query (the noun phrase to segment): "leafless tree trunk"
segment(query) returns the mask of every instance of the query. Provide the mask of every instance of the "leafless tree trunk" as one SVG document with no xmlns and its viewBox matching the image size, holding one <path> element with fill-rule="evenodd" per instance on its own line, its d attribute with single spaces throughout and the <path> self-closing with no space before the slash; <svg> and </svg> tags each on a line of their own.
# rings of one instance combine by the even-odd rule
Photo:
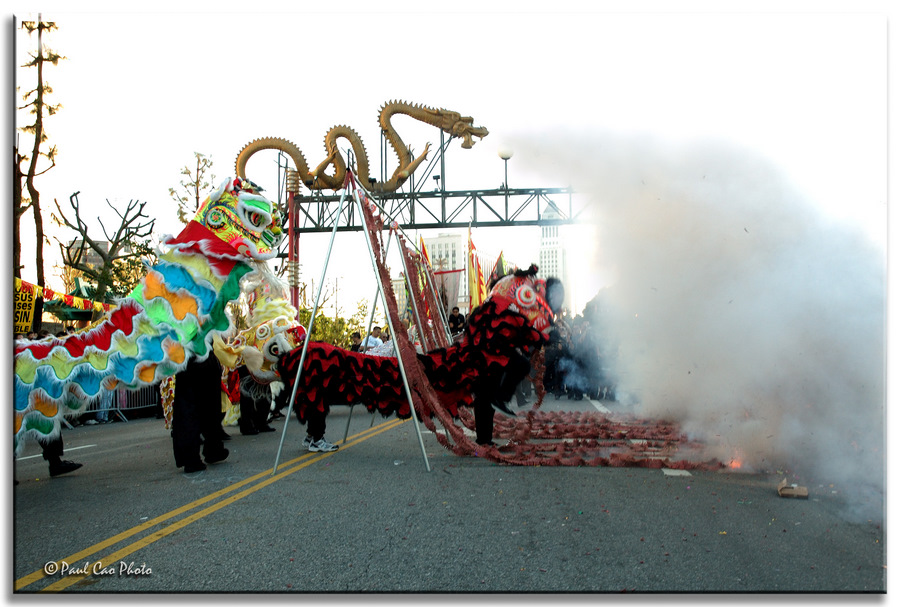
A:
<svg viewBox="0 0 900 607">
<path fill-rule="evenodd" d="M 47 138 L 43 123 L 45 110 L 49 115 L 54 114 L 60 106 L 46 105 L 44 94 L 53 90 L 43 82 L 43 73 L 44 63 L 49 62 L 55 66 L 63 57 L 43 47 L 43 31 L 57 29 L 54 23 L 40 21 L 40 14 L 37 22 L 23 22 L 22 26 L 30 33 L 37 31 L 38 52 L 31 61 L 22 67 L 37 67 L 37 87 L 24 96 L 25 100 L 31 99 L 22 109 L 30 107 L 35 119 L 34 124 L 23 127 L 23 131 L 33 134 L 34 138 L 28 169 L 24 176 L 35 223 L 36 239 L 36 272 L 37 284 L 45 286 L 43 246 L 45 239 L 40 202 L 40 194 L 35 183 L 35 178 L 54 167 L 56 150 L 55 145 L 46 153 L 41 153 L 41 147 Z M 14 195 L 18 195 L 18 199 L 14 200 L 16 216 L 15 226 L 16 250 L 21 251 L 18 230 L 18 218 L 28 206 L 22 207 L 21 170 L 18 164 L 28 158 L 19 155 L 17 147 L 15 155 L 16 163 L 16 177 L 19 185 Z M 38 164 L 42 155 L 52 163 L 48 168 L 38 171 Z M 14 262 L 18 269 L 20 261 L 17 257 Z"/>
<path fill-rule="evenodd" d="M 103 222 L 99 220 L 108 249 L 89 235 L 88 227 L 80 215 L 80 204 L 77 198 L 79 191 L 70 196 L 70 205 L 74 212 L 74 221 L 69 219 L 62 211 L 58 201 L 54 201 L 59 214 L 57 221 L 76 231 L 80 236 L 79 246 L 65 246 L 60 242 L 60 250 L 66 265 L 82 272 L 84 276 L 96 283 L 95 300 L 102 302 L 114 279 L 116 262 L 141 257 L 146 250 L 137 245 L 153 233 L 155 219 L 151 219 L 143 212 L 146 202 L 130 201 L 123 214 L 107 200 L 107 203 L 120 218 L 120 224 L 114 233 L 110 234 Z M 102 261 L 99 267 L 86 263 L 85 254 L 88 249 L 97 254 Z"/>
</svg>

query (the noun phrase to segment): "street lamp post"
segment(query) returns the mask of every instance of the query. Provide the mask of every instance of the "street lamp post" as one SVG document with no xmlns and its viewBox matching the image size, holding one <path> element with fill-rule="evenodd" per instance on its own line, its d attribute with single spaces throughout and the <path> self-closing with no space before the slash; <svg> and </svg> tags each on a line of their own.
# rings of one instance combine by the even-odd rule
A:
<svg viewBox="0 0 900 607">
<path fill-rule="evenodd" d="M 505 147 L 498 149 L 498 155 L 504 162 L 504 180 L 505 202 L 505 220 L 509 221 L 508 205 L 509 199 L 508 174 L 508 161 L 513 155 L 512 149 Z"/>
</svg>

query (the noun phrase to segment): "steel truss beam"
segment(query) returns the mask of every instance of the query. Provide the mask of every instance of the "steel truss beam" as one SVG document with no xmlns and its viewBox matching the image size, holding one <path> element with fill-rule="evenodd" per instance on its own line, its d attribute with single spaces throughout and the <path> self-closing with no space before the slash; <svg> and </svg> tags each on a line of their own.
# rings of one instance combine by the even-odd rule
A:
<svg viewBox="0 0 900 607">
<path fill-rule="evenodd" d="M 377 195 L 382 204 L 404 229 L 431 229 L 477 227 L 556 225 L 576 223 L 584 212 L 584 208 L 574 208 L 572 188 L 548 188 L 502 189 L 417 192 L 395 192 Z M 331 232 L 340 200 L 340 195 L 325 195 L 314 193 L 308 196 L 293 196 L 295 209 L 299 220 L 295 233 Z M 346 208 L 339 219 L 338 231 L 361 231 L 362 226 L 352 207 Z M 548 207 L 553 208 L 561 219 L 541 219 L 541 215 Z"/>
</svg>

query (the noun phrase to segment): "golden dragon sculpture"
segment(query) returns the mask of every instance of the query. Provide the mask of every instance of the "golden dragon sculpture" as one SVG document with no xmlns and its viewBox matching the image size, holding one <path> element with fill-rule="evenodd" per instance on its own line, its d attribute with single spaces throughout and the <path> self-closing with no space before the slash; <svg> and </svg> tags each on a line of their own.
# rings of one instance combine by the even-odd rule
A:
<svg viewBox="0 0 900 607">
<path fill-rule="evenodd" d="M 243 148 L 236 159 L 236 175 L 244 176 L 247 163 L 252 155 L 262 150 L 273 149 L 285 152 L 293 161 L 302 181 L 313 190 L 331 189 L 336 190 L 342 189 L 347 169 L 346 163 L 337 146 L 337 141 L 342 137 L 350 142 L 357 162 L 356 173 L 360 182 L 364 184 L 369 181 L 369 161 L 365 147 L 359 135 L 350 126 L 338 125 L 331 128 L 325 136 L 326 159 L 311 171 L 304 155 L 294 143 L 279 137 L 266 137 L 252 141 Z M 371 190 L 377 192 L 389 192 L 398 189 L 426 158 L 431 144 L 426 144 L 424 152 L 415 157 L 391 124 L 392 117 L 396 114 L 404 114 L 422 122 L 435 126 L 454 137 L 463 138 L 462 147 L 468 149 L 474 145 L 473 137 L 483 138 L 489 134 L 486 128 L 473 126 L 473 118 L 463 116 L 458 112 L 407 103 L 402 101 L 390 101 L 383 105 L 379 114 L 379 124 L 398 158 L 400 164 L 387 181 L 373 183 Z M 327 171 L 331 165 L 335 170 L 330 175 Z"/>
</svg>

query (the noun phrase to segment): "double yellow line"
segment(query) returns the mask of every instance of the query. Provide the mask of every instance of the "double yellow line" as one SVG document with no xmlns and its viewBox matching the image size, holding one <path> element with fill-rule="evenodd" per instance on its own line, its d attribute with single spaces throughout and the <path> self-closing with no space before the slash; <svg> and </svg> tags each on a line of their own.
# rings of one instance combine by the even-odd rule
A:
<svg viewBox="0 0 900 607">
<path fill-rule="evenodd" d="M 157 530 L 110 554 L 97 558 L 94 562 L 98 570 L 118 562 L 127 556 L 265 487 L 338 452 L 328 452 L 315 455 L 307 454 L 284 463 L 281 471 L 274 475 L 268 470 L 260 473 L 131 528 L 74 554 L 56 561 L 77 564 L 83 559 L 207 503 L 215 502 L 205 508 Z M 396 427 L 408 420 L 396 419 L 377 425 L 349 438 L 342 446 L 349 447 Z M 66 576 L 42 589 L 41 592 L 57 592 L 63 590 L 87 577 L 90 573 Z M 45 568 L 22 577 L 14 582 L 14 591 L 18 591 L 48 576 Z M 214 501 L 249 485 L 253 485 L 220 501 Z"/>
</svg>

